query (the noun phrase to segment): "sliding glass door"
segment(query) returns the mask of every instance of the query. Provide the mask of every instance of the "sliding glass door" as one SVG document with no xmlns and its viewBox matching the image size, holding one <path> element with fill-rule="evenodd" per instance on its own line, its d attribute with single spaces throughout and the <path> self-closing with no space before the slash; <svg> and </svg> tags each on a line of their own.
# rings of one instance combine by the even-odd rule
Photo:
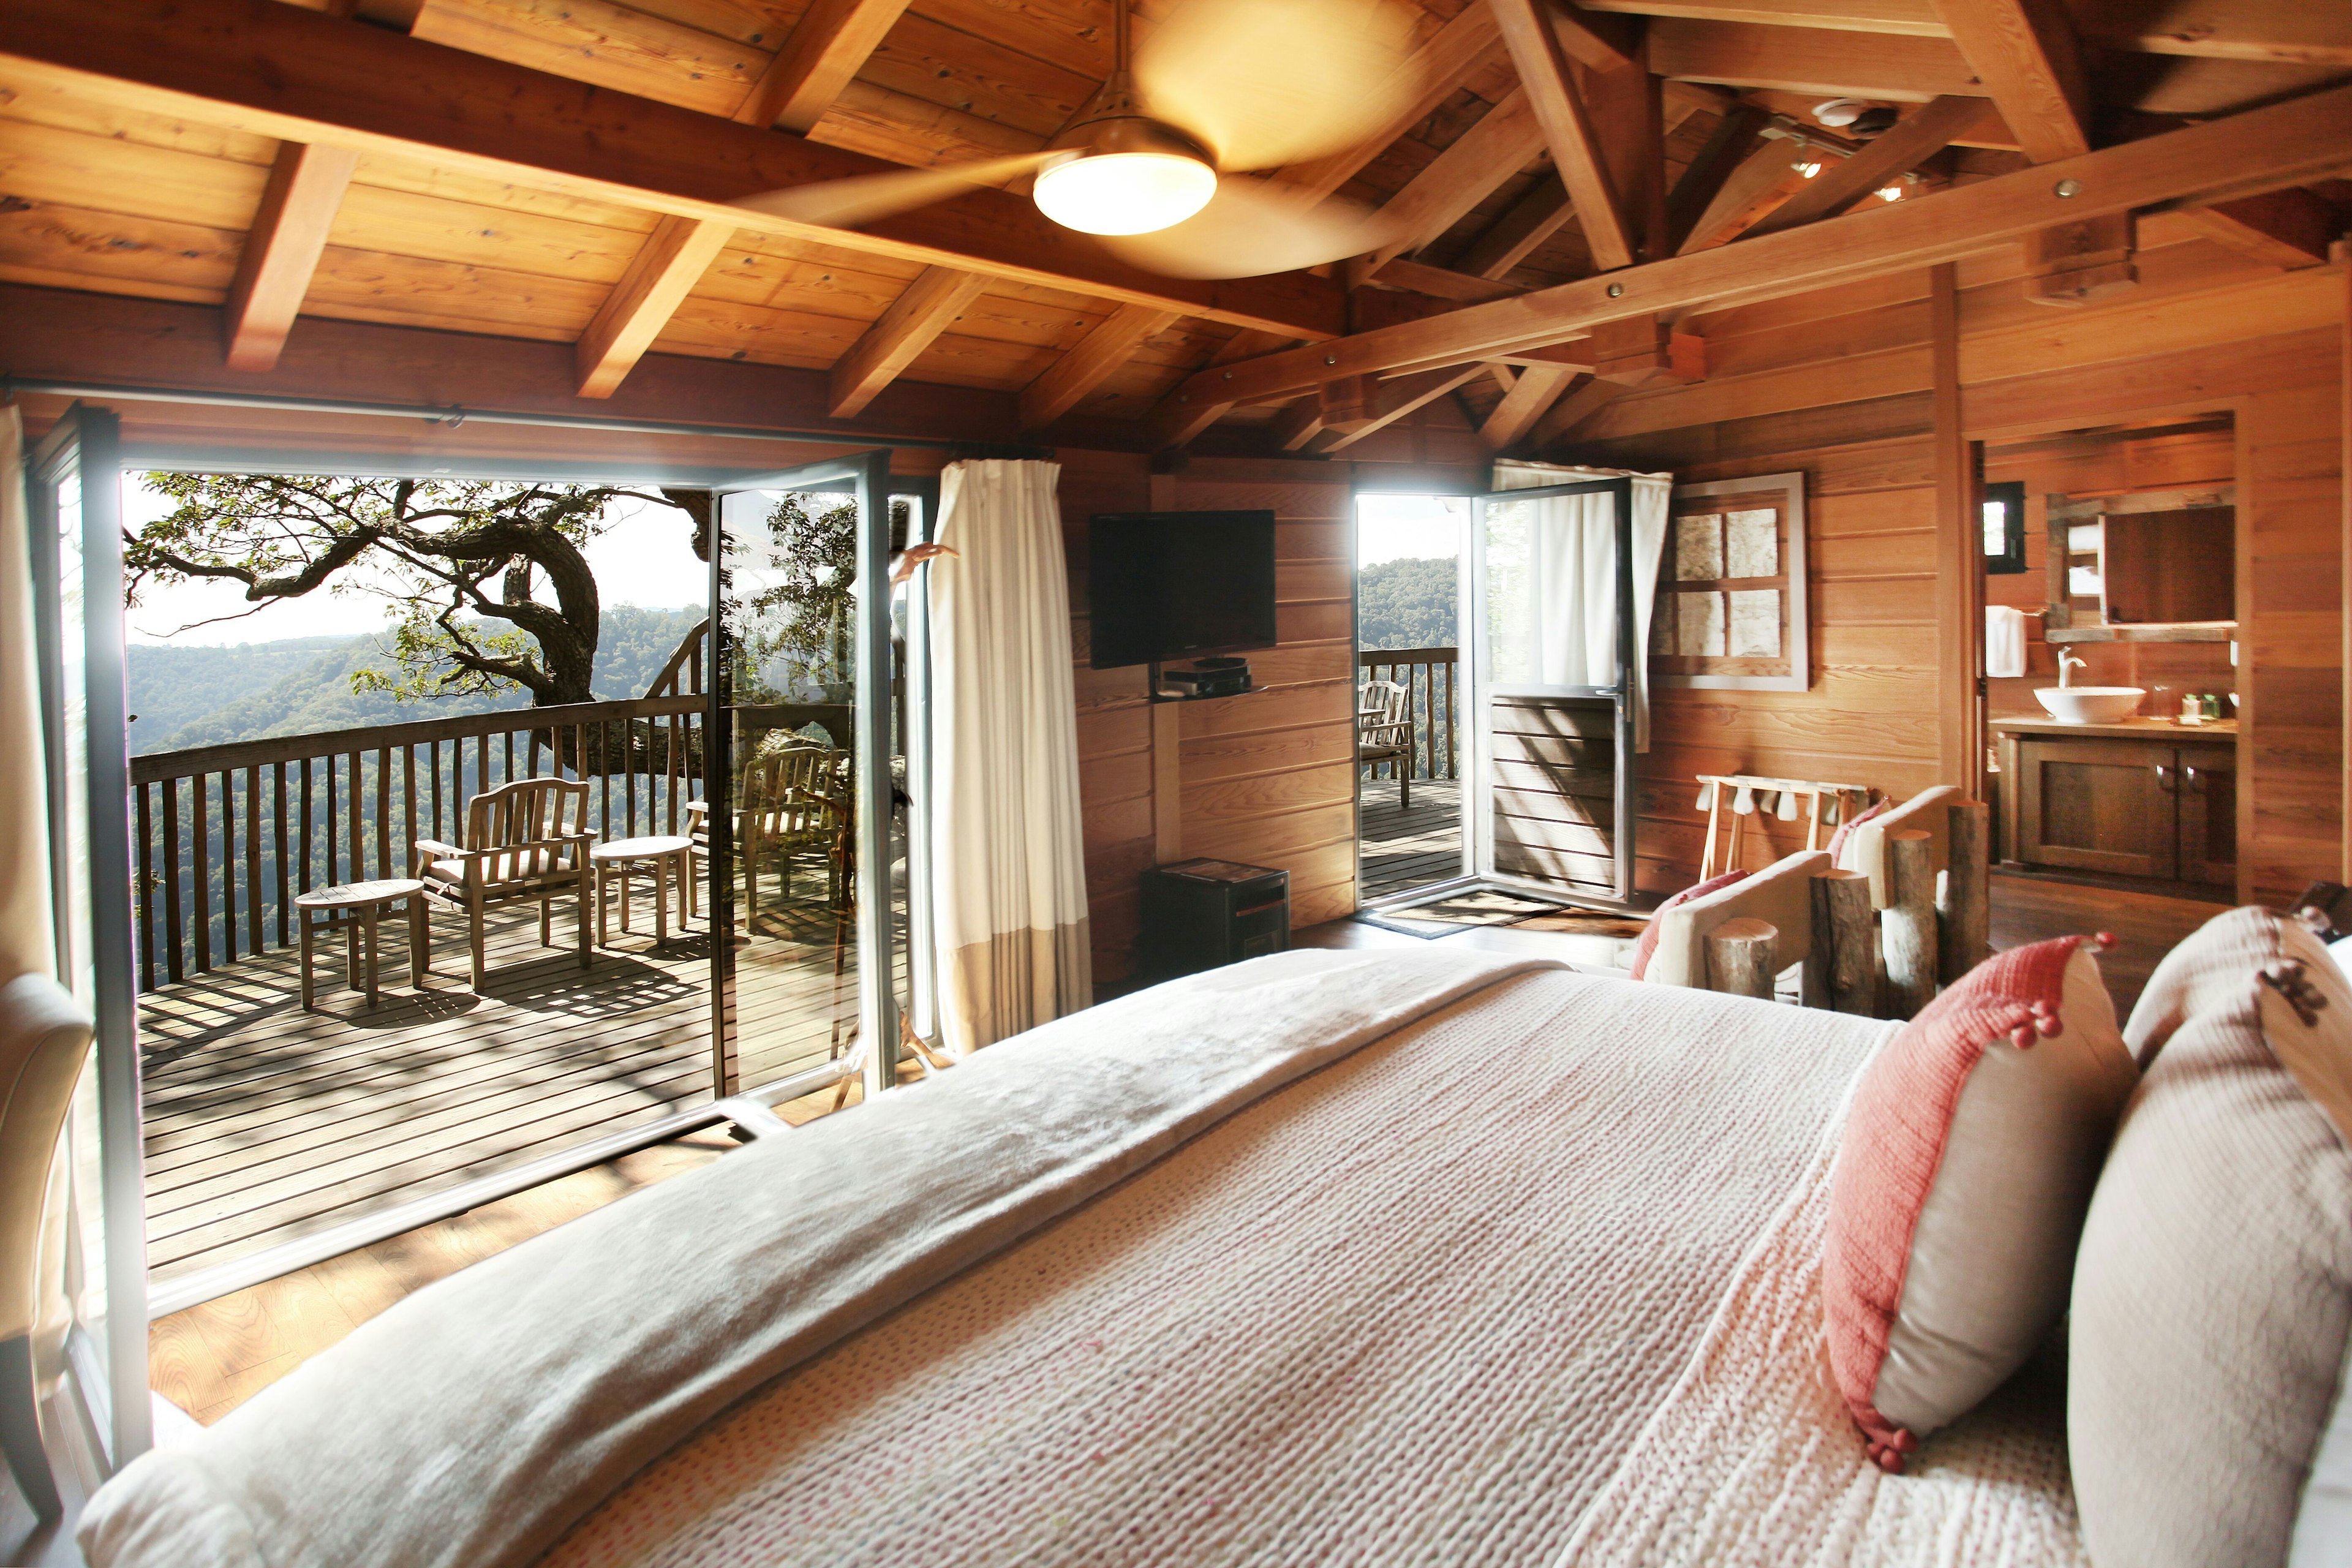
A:
<svg viewBox="0 0 2352 1568">
<path fill-rule="evenodd" d="M 92 1051 L 68 1113 L 66 1145 L 71 1175 L 65 1283 L 73 1315 L 67 1342 L 68 1373 L 113 1468 L 149 1447 L 145 1234 L 141 1145 L 136 985 L 132 957 L 118 431 L 114 415 L 76 405 L 33 455 L 26 474 L 42 704 L 58 977 L 97 1020 Z"/>
<path fill-rule="evenodd" d="M 930 497 L 891 483 L 887 451 L 762 476 L 720 496 L 712 590 L 717 654 L 709 699 L 710 885 L 714 953 L 713 1088 L 721 1097 L 747 1093 L 855 1057 L 868 1099 L 896 1080 L 903 1033 L 929 1029 L 927 757 L 923 742 L 928 646 L 919 595 L 896 595 L 889 565 L 895 552 L 928 536 Z"/>
</svg>

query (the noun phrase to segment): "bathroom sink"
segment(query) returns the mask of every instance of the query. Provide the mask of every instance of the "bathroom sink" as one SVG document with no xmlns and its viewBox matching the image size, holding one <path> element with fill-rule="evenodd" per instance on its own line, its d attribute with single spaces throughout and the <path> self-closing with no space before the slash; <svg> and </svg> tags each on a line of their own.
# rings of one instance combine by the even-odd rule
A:
<svg viewBox="0 0 2352 1568">
<path fill-rule="evenodd" d="M 2114 723 L 2133 717 L 2146 693 L 2145 689 L 2127 687 L 2075 687 L 2039 689 L 2033 693 L 2051 717 L 2062 722 L 2087 724 Z"/>
</svg>

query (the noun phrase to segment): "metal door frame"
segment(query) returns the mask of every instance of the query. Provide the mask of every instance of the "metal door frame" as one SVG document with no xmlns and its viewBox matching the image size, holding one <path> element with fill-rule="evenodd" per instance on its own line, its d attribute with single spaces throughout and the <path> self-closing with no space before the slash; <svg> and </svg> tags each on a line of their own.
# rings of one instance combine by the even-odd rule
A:
<svg viewBox="0 0 2352 1568">
<path fill-rule="evenodd" d="M 848 494 L 859 509 L 853 597 L 857 609 L 852 728 L 857 751 L 853 768 L 859 1029 L 866 1041 L 864 1091 L 869 1101 L 896 1082 L 899 1040 L 889 899 L 890 733 L 893 710 L 888 569 L 891 452 L 881 448 L 735 479 L 714 490 L 710 574 L 712 677 L 707 683 L 704 763 L 709 817 L 712 965 L 712 1051 L 714 1099 L 727 1101 L 744 1092 L 765 1101 L 759 1087 L 734 1082 L 733 872 L 730 667 L 724 656 L 729 617 L 720 583 L 726 551 L 726 500 L 738 494 L 782 490 Z M 909 809 L 909 948 L 920 953 L 915 933 L 929 926 L 928 887 L 917 866 L 929 835 L 918 837 L 916 810 Z M 928 731 L 928 681 L 914 679 L 915 637 L 909 626 L 910 696 L 908 738 Z M 927 535 L 936 509 L 913 483 L 898 490 L 918 502 L 918 516 L 909 520 L 909 544 Z M 908 752 L 910 801 L 928 797 L 917 780 L 915 753 Z M 910 962 L 910 979 L 928 966 Z"/>
<path fill-rule="evenodd" d="M 123 624 L 119 420 L 110 411 L 76 403 L 25 462 L 48 802 L 51 876 L 61 983 L 76 990 L 74 952 L 88 944 L 99 1102 L 101 1214 L 106 1306 L 102 1367 L 77 1315 L 67 1338 L 68 1380 L 97 1436 L 100 1464 L 116 1470 L 150 1447 L 146 1229 L 129 816 L 130 789 Z M 88 910 L 71 909 L 63 871 L 78 850 L 68 839 L 68 778 L 62 675 L 65 654 L 58 484 L 69 470 L 79 478 L 87 843 Z M 73 928 L 86 911 L 90 929 L 81 934 Z"/>
<path fill-rule="evenodd" d="M 1495 869 L 1492 814 L 1491 699 L 1505 696 L 1610 700 L 1613 704 L 1615 750 L 1612 895 L 1607 898 L 1579 889 L 1567 896 L 1591 907 L 1631 910 L 1635 895 L 1636 772 L 1634 688 L 1639 677 L 1633 572 L 1633 479 L 1622 477 L 1479 493 L 1474 497 L 1463 589 L 1464 689 L 1470 716 L 1466 742 L 1470 789 L 1465 803 L 1465 886 L 1490 886 L 1507 891 L 1559 899 L 1564 889 L 1532 879 L 1499 872 Z M 1618 599 L 1616 679 L 1609 686 L 1506 685 L 1492 680 L 1486 562 L 1486 512 L 1491 503 L 1602 493 L 1613 495 Z"/>
</svg>

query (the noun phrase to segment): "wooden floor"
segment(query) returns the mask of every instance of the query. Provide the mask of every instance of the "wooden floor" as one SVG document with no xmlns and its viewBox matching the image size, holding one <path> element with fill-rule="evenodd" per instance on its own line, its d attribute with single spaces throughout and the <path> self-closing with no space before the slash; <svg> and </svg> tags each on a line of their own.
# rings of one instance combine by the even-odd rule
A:
<svg viewBox="0 0 2352 1568">
<path fill-rule="evenodd" d="M 1398 783 L 1391 779 L 1364 780 L 1360 785 L 1360 900 L 1367 902 L 1461 874 L 1459 782 L 1452 780 L 1412 780 L 1410 808 L 1400 805 Z"/>
<path fill-rule="evenodd" d="M 245 958 L 141 999 L 151 1268 L 160 1281 L 343 1222 L 372 1207 L 416 1197 L 707 1101 L 711 1093 L 708 942 L 698 921 L 657 948 L 642 891 L 633 936 L 619 932 L 585 972 L 578 968 L 570 920 L 558 915 L 555 949 L 539 947 L 535 907 L 493 910 L 489 922 L 490 972 L 480 995 L 468 989 L 468 962 L 454 920 L 436 911 L 433 968 L 421 993 L 408 986 L 404 922 L 386 922 L 381 1004 L 374 1010 L 341 984 L 341 963 L 320 955 L 317 1012 L 299 1009 L 298 961 L 291 952 Z M 835 976 L 831 913 L 811 900 L 763 916 L 738 955 L 739 1083 L 749 1088 L 819 1061 L 854 1040 L 856 964 Z"/>
<path fill-rule="evenodd" d="M 2119 1022 L 2126 1018 L 2158 963 L 2168 952 L 2213 916 L 2228 911 L 2230 905 L 2089 886 L 1996 870 L 1990 879 L 1990 921 L 1991 946 L 2002 951 L 2065 934 L 2114 933 L 2117 943 L 2101 955 L 2101 972 L 2116 1008 Z"/>
</svg>

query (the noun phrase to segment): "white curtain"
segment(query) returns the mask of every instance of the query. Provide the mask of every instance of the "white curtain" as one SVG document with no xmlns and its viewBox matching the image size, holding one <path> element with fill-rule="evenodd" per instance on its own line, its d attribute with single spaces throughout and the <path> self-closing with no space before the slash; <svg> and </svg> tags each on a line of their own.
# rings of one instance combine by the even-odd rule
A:
<svg viewBox="0 0 2352 1568">
<path fill-rule="evenodd" d="M 932 869 L 941 1027 L 949 1052 L 959 1055 L 1091 1005 L 1092 984 L 1076 745 L 1069 601 L 1054 462 L 988 459 L 950 464 L 942 473 L 940 542 L 957 552 L 927 567 L 931 621 L 933 785 Z"/>
<path fill-rule="evenodd" d="M 1530 567 L 1537 680 L 1552 685 L 1607 685 L 1614 680 L 1618 632 L 1616 529 L 1611 495 L 1547 497 L 1526 503 L 1534 510 Z M 1630 477 L 1633 480 L 1633 600 L 1635 607 L 1633 689 L 1636 750 L 1646 752 L 1650 744 L 1647 658 L 1657 576 L 1666 533 L 1672 476 L 1498 461 L 1494 477 L 1496 490 L 1528 489 L 1594 479 Z"/>
</svg>

